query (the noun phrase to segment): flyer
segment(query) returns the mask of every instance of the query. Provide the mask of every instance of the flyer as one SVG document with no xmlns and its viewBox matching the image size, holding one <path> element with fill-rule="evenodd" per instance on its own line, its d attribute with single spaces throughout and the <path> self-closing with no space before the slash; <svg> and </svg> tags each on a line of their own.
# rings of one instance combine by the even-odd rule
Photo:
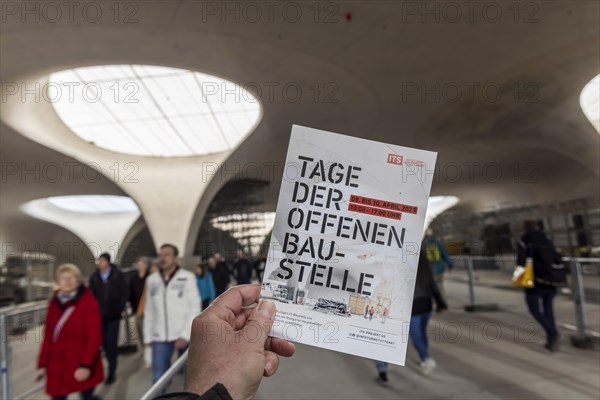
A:
<svg viewBox="0 0 600 400">
<path fill-rule="evenodd" d="M 260 296 L 275 301 L 277 312 L 271 335 L 301 343 L 401 365 L 405 362 L 409 325 L 419 252 L 437 153 L 342 135 L 330 132 L 293 125 Z"/>
</svg>

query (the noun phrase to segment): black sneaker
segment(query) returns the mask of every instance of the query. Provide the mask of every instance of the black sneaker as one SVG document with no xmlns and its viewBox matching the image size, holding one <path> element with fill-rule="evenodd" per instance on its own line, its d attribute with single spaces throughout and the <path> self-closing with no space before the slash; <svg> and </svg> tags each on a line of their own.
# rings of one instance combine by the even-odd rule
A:
<svg viewBox="0 0 600 400">
<path fill-rule="evenodd" d="M 548 342 L 545 346 L 545 348 L 554 353 L 555 352 L 559 351 L 560 347 L 560 335 L 556 335 L 555 337 L 548 341 Z"/>
<path fill-rule="evenodd" d="M 110 375 L 110 377 L 109 375 L 105 382 L 106 385 L 110 385 L 114 383 L 116 379 L 114 375 Z"/>
<path fill-rule="evenodd" d="M 376 379 L 377 382 L 381 384 L 387 384 L 388 381 L 387 374 L 386 372 L 380 372 L 377 378 Z"/>
</svg>

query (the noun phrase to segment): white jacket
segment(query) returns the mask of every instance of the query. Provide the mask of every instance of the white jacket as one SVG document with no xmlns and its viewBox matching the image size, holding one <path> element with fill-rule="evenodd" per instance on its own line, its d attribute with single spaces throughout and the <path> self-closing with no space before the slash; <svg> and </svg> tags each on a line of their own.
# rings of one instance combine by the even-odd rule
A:
<svg viewBox="0 0 600 400">
<path fill-rule="evenodd" d="M 194 317 L 200 313 L 201 309 L 200 295 L 195 276 L 192 272 L 185 270 L 180 267 L 166 286 L 160 272 L 153 273 L 146 279 L 146 298 L 143 317 L 144 333 L 144 343 L 175 341 L 180 338 L 184 339 L 189 342 L 191 334 L 191 327 Z"/>
</svg>

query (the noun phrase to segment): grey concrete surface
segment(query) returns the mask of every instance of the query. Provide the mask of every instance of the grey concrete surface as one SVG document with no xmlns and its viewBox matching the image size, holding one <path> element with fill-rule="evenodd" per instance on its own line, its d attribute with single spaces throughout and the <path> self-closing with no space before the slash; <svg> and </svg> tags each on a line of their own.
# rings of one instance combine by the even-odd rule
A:
<svg viewBox="0 0 600 400">
<path fill-rule="evenodd" d="M 263 381 L 256 399 L 420 399 L 447 398 L 491 399 L 597 399 L 600 395 L 600 353 L 596 344 L 596 350 L 581 350 L 572 347 L 568 341 L 571 331 L 561 328 L 563 344 L 559 353 L 551 354 L 543 348 L 544 338 L 540 328 L 535 324 L 527 312 L 521 291 L 484 285 L 502 277 L 476 271 L 480 284 L 476 288 L 476 301 L 500 303 L 500 310 L 496 312 L 470 313 L 463 312 L 463 306 L 468 303 L 468 291 L 461 271 L 456 271 L 445 280 L 451 310 L 432 317 L 429 330 L 430 352 L 439 365 L 429 377 L 422 375 L 417 364 L 417 355 L 410 343 L 406 367 L 390 366 L 389 373 L 390 383 L 385 387 L 375 382 L 376 371 L 373 361 L 330 351 L 299 345 L 293 359 L 283 359 L 276 376 Z M 150 370 L 143 367 L 141 353 L 120 357 L 117 382 L 110 387 L 98 387 L 97 394 L 106 399 L 137 399 L 150 386 Z M 13 340 L 13 383 L 16 394 L 34 385 L 33 374 L 37 345 L 33 339 L 23 342 Z M 574 323 L 573 303 L 568 296 L 558 296 L 555 305 L 558 323 Z M 599 330 L 600 304 L 588 304 L 588 315 L 591 329 Z M 181 390 L 183 379 L 179 376 L 173 380 L 170 390 Z M 39 392 L 31 399 L 45 399 L 43 392 Z M 79 398 L 72 394 L 71 399 Z"/>
</svg>

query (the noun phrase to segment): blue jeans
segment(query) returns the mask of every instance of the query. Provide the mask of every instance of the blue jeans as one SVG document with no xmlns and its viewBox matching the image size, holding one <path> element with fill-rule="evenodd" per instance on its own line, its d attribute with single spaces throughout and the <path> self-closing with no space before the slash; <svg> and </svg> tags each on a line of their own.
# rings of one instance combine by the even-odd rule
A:
<svg viewBox="0 0 600 400">
<path fill-rule="evenodd" d="M 153 383 L 157 382 L 164 373 L 170 368 L 171 364 L 172 355 L 175 348 L 175 342 L 173 341 L 171 342 L 152 342 L 152 371 Z M 185 350 L 185 349 L 178 351 L 180 357 Z"/>
<path fill-rule="evenodd" d="M 379 360 L 375 361 L 376 367 L 378 373 L 385 373 L 387 372 L 388 362 L 378 361 Z"/>
<path fill-rule="evenodd" d="M 422 361 L 424 361 L 429 358 L 428 347 L 427 330 L 428 322 L 431 316 L 431 312 L 421 314 L 412 316 L 410 321 L 409 334 L 411 340 L 413 345 L 417 351 Z"/>
</svg>

